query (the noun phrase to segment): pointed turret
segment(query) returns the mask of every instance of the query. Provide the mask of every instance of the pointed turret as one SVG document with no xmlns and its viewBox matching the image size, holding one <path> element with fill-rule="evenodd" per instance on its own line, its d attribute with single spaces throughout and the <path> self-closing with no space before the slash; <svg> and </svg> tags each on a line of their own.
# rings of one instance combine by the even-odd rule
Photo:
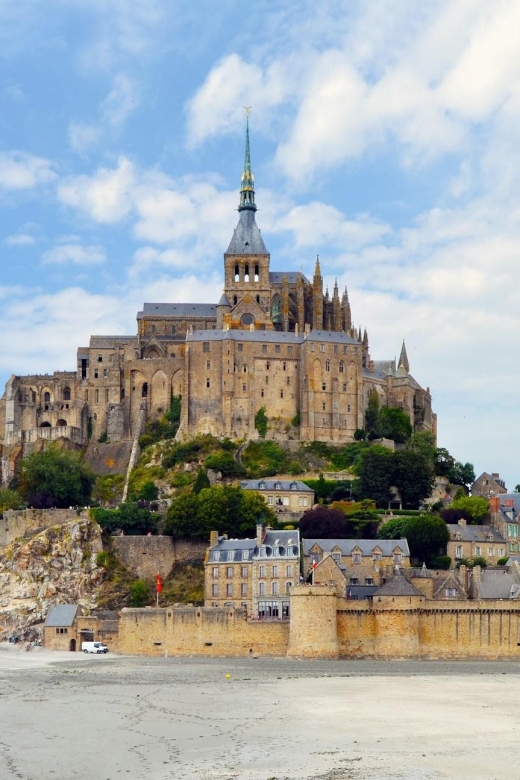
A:
<svg viewBox="0 0 520 780">
<path fill-rule="evenodd" d="M 337 278 L 336 278 L 334 287 L 333 296 L 333 327 L 334 331 L 341 331 L 343 328 L 341 306 L 338 287 Z"/>
<path fill-rule="evenodd" d="M 366 327 L 365 327 L 363 335 L 363 346 L 367 348 L 368 348 L 369 343 L 368 339 L 368 335 Z"/>
<path fill-rule="evenodd" d="M 351 310 L 348 295 L 347 287 L 345 286 L 344 292 L 342 298 L 342 308 L 343 330 L 348 333 L 352 327 L 351 314 Z"/>
<path fill-rule="evenodd" d="M 407 374 L 410 370 L 410 368 L 404 339 L 403 341 L 402 347 L 399 359 L 398 368 L 404 368 Z"/>
<path fill-rule="evenodd" d="M 319 256 L 317 256 L 313 281 L 313 329 L 320 330 L 323 328 L 323 311 L 324 307 L 323 290 L 323 282 L 319 260 Z"/>
</svg>

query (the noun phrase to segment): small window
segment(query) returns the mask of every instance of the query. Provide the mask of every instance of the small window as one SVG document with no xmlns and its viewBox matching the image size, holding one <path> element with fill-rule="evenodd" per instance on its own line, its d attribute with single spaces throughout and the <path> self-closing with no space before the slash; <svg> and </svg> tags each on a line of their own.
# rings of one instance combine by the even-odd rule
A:
<svg viewBox="0 0 520 780">
<path fill-rule="evenodd" d="M 247 583 L 241 583 L 241 597 L 247 597 Z"/>
<path fill-rule="evenodd" d="M 345 369 L 344 363 L 345 362 L 341 361 L 339 363 L 339 373 L 344 373 L 344 367 Z"/>
<path fill-rule="evenodd" d="M 171 327 L 171 335 L 175 335 L 176 333 L 176 327 L 177 326 L 173 325 Z"/>
<path fill-rule="evenodd" d="M 325 352 L 325 346 L 324 344 L 320 344 L 319 346 L 320 348 L 320 352 Z"/>
<path fill-rule="evenodd" d="M 211 381 L 209 377 L 207 378 L 206 379 L 206 388 L 208 388 L 208 390 L 211 386 Z"/>
<path fill-rule="evenodd" d="M 365 585 L 370 586 L 374 585 L 374 581 L 372 577 L 366 577 L 365 580 Z"/>
<path fill-rule="evenodd" d="M 280 392 L 280 396 L 283 400 L 284 396 L 284 392 L 282 389 Z"/>
<path fill-rule="evenodd" d="M 280 345 L 278 344 L 276 344 L 275 347 L 275 353 L 280 353 L 281 349 Z"/>
<path fill-rule="evenodd" d="M 267 344 L 262 344 L 261 349 L 262 353 L 267 353 Z"/>
<path fill-rule="evenodd" d="M 238 343 L 237 346 L 237 351 L 239 352 L 243 352 L 243 345 L 242 343 Z"/>
<path fill-rule="evenodd" d="M 108 378 L 108 369 L 106 368 L 104 369 L 103 370 L 103 376 L 104 378 Z"/>
<path fill-rule="evenodd" d="M 219 567 L 213 567 L 212 570 L 212 575 L 213 579 L 218 579 L 219 575 Z"/>
<path fill-rule="evenodd" d="M 358 578 L 356 577 L 351 577 L 349 581 L 349 584 L 352 585 L 357 585 L 358 583 Z"/>
<path fill-rule="evenodd" d="M 249 556 L 249 554 L 248 550 L 243 550 L 242 553 L 242 560 L 248 560 Z"/>
<path fill-rule="evenodd" d="M 324 382 L 322 382 L 322 391 L 326 391 L 326 383 Z"/>
<path fill-rule="evenodd" d="M 95 391 L 95 403 L 99 403 L 99 391 L 97 388 Z"/>
<path fill-rule="evenodd" d="M 105 402 L 108 403 L 109 401 L 109 389 L 105 389 Z"/>
<path fill-rule="evenodd" d="M 206 341 L 204 341 L 203 344 L 203 352 L 207 353 L 210 352 L 210 342 Z"/>
<path fill-rule="evenodd" d="M 327 359 L 325 363 L 325 370 L 328 372 L 330 372 L 330 360 Z"/>
<path fill-rule="evenodd" d="M 98 364 L 99 363 L 103 362 L 103 358 L 102 355 L 98 355 L 97 360 Z"/>
<path fill-rule="evenodd" d="M 151 333 L 154 334 L 156 333 L 156 326 L 157 325 L 153 324 L 151 326 Z"/>
<path fill-rule="evenodd" d="M 266 364 L 266 369 L 267 371 L 270 370 L 270 361 L 267 361 Z"/>
<path fill-rule="evenodd" d="M 242 391 L 245 393 L 247 390 L 247 384 L 243 383 L 242 386 Z"/>
<path fill-rule="evenodd" d="M 361 553 L 357 552 L 355 552 L 352 554 L 352 558 L 353 564 L 361 564 L 362 560 L 362 558 Z"/>
<path fill-rule="evenodd" d="M 218 584 L 214 583 L 213 585 L 212 583 L 212 596 L 215 597 L 219 595 L 219 588 Z"/>
<path fill-rule="evenodd" d="M 241 578 L 244 579 L 248 577 L 248 567 L 246 566 L 242 566 L 241 569 Z"/>
<path fill-rule="evenodd" d="M 334 354 L 337 354 L 338 352 L 338 345 L 336 344 L 334 344 L 333 350 Z"/>
<path fill-rule="evenodd" d="M 206 362 L 206 370 L 211 370 L 211 362 L 212 361 L 208 360 Z"/>
</svg>

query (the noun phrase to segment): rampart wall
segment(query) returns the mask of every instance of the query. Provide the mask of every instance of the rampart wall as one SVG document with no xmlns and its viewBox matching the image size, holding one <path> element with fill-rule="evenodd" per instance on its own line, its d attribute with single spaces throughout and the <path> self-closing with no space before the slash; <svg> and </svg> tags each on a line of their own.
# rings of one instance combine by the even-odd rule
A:
<svg viewBox="0 0 520 780">
<path fill-rule="evenodd" d="M 0 520 L 0 547 L 10 544 L 16 539 L 27 533 L 32 533 L 57 525 L 61 525 L 72 520 L 77 519 L 78 516 L 75 510 L 63 509 L 46 510 L 34 509 L 27 509 L 25 510 L 6 510 Z M 86 518 L 86 513 L 82 513 L 81 516 Z"/>
<path fill-rule="evenodd" d="M 118 649 L 122 654 L 160 656 L 168 655 L 179 656 L 199 655 L 216 656 L 246 656 L 261 655 L 282 656 L 286 654 L 289 636 L 289 621 L 247 621 L 244 610 L 224 608 L 175 607 L 162 609 L 122 609 L 119 625 Z"/>
<path fill-rule="evenodd" d="M 163 577 L 169 575 L 175 563 L 195 561 L 203 562 L 207 547 L 207 542 L 191 542 L 187 540 L 175 540 L 169 536 L 113 536 L 112 541 L 116 553 L 121 563 L 141 578 L 152 578 L 159 572 Z"/>
</svg>

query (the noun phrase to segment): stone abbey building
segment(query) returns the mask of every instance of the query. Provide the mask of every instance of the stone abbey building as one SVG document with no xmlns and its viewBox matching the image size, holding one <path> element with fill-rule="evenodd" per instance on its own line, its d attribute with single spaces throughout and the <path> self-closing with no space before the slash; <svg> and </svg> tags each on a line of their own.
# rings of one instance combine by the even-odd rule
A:
<svg viewBox="0 0 520 780">
<path fill-rule="evenodd" d="M 409 416 L 415 430 L 437 431 L 429 388 L 423 389 L 411 375 L 404 342 L 397 365 L 395 360 L 372 360 L 367 332 L 354 327 L 347 290 L 340 294 L 336 283 L 332 295 L 325 291 L 318 258 L 311 281 L 302 272 L 271 271 L 271 259 L 255 217 L 256 205 L 247 126 L 244 170 L 241 179 L 238 223 L 224 256 L 224 290 L 218 303 L 146 303 L 137 315 L 137 335 L 125 336 L 92 336 L 88 346 L 79 346 L 75 371 L 10 377 L 0 404 L 0 434 L 2 441 L 2 481 L 8 480 L 17 458 L 29 451 L 36 442 L 64 439 L 72 446 L 82 446 L 106 433 L 109 442 L 129 441 L 141 434 L 145 419 L 160 416 L 169 406 L 172 395 L 183 397 L 179 438 L 207 433 L 235 438 L 256 438 L 255 415 L 265 406 L 269 426 L 268 437 L 341 442 L 351 441 L 356 429 L 364 427 L 364 415 L 370 392 L 376 388 L 381 404 L 402 407 Z"/>
</svg>

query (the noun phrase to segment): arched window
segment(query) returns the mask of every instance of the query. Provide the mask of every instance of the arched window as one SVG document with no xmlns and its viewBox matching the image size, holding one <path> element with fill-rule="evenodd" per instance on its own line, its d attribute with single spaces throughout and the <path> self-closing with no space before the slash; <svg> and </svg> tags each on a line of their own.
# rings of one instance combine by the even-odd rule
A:
<svg viewBox="0 0 520 780">
<path fill-rule="evenodd" d="M 328 372 L 330 372 L 330 361 L 327 359 L 325 363 L 325 370 Z"/>
<path fill-rule="evenodd" d="M 171 335 L 175 335 L 176 333 L 176 327 L 177 326 L 173 325 L 171 327 Z"/>
<path fill-rule="evenodd" d="M 341 361 L 339 363 L 339 373 L 344 373 L 344 367 L 345 369 L 344 363 L 345 362 Z"/>
<path fill-rule="evenodd" d="M 242 369 L 243 371 L 243 373 L 247 373 L 248 369 L 248 368 L 246 364 L 244 364 Z"/>
<path fill-rule="evenodd" d="M 260 303 L 260 295 L 256 295 L 256 301 L 259 305 Z"/>
<path fill-rule="evenodd" d="M 235 265 L 234 274 L 234 280 L 235 282 L 239 282 L 240 281 L 240 277 L 239 266 L 238 264 Z"/>
<path fill-rule="evenodd" d="M 249 282 L 249 264 L 247 264 L 245 265 L 244 282 Z"/>
<path fill-rule="evenodd" d="M 63 400 L 68 401 L 70 401 L 71 397 L 71 391 L 69 387 L 65 387 L 63 391 Z"/>
<path fill-rule="evenodd" d="M 45 392 L 44 395 L 44 403 L 50 403 L 51 399 L 50 393 L 49 392 Z"/>
<path fill-rule="evenodd" d="M 67 422 L 63 419 L 59 419 L 56 424 L 56 427 L 65 427 L 67 426 Z"/>
<path fill-rule="evenodd" d="M 255 264 L 254 273 L 254 281 L 257 282 L 259 281 L 259 265 L 257 264 Z"/>
<path fill-rule="evenodd" d="M 42 428 L 50 428 L 51 426 L 52 425 L 48 422 L 44 422 L 39 426 Z"/>
<path fill-rule="evenodd" d="M 234 305 L 236 305 L 238 301 L 238 299 L 236 295 L 234 296 L 233 297 L 233 301 Z"/>
<path fill-rule="evenodd" d="M 146 382 L 144 382 L 142 386 L 142 397 L 145 398 L 147 397 L 148 393 L 148 383 Z"/>
</svg>

